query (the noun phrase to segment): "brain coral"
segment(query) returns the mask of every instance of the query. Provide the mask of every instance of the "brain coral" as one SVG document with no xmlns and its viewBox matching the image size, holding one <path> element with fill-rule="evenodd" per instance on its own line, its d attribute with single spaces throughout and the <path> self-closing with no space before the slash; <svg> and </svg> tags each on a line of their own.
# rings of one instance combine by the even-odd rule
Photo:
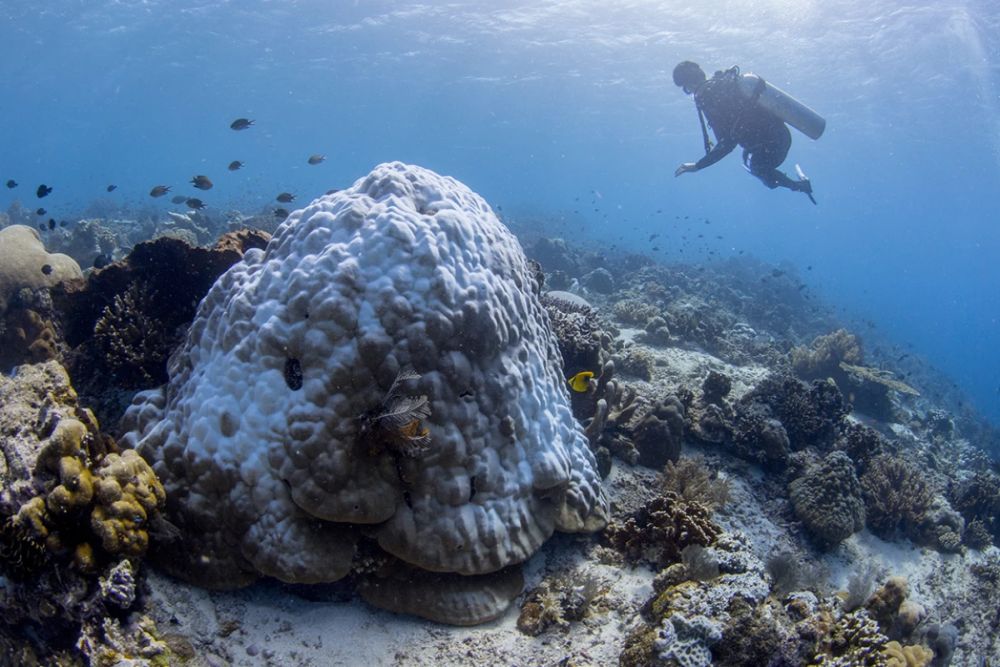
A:
<svg viewBox="0 0 1000 667">
<path fill-rule="evenodd" d="M 527 262 L 518 243 L 481 198 L 456 181 L 418 167 L 389 162 L 347 189 L 321 198 L 288 217 L 264 250 L 252 250 L 217 281 L 200 305 L 184 345 L 171 357 L 166 388 L 137 395 L 124 426 L 165 484 L 171 518 L 183 532 L 182 546 L 170 550 L 167 567 L 185 578 L 216 587 L 243 585 L 262 575 L 300 583 L 333 581 L 347 574 L 361 532 L 390 554 L 424 570 L 472 575 L 493 572 L 529 557 L 554 531 L 593 531 L 606 524 L 607 504 L 585 436 L 571 415 L 557 348 Z M 397 434 L 420 441 L 420 447 L 394 447 L 371 437 L 371 416 L 391 403 L 428 401 Z"/>
</svg>

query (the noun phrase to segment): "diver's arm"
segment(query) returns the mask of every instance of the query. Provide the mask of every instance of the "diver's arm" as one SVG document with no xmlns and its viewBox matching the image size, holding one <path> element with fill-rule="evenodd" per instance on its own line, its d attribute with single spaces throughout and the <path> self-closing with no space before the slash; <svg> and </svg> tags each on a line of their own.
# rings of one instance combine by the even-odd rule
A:
<svg viewBox="0 0 1000 667">
<path fill-rule="evenodd" d="M 703 157 L 695 163 L 694 171 L 705 168 L 714 164 L 733 151 L 738 144 L 733 139 L 726 139 L 719 142 Z"/>
</svg>

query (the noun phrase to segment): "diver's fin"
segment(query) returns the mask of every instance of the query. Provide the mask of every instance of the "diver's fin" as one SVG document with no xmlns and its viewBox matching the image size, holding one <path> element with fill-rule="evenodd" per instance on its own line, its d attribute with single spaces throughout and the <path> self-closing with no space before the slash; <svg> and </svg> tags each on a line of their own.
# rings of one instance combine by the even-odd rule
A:
<svg viewBox="0 0 1000 667">
<path fill-rule="evenodd" d="M 818 205 L 812 193 L 812 188 L 810 179 L 806 176 L 800 165 L 796 163 L 795 168 L 796 172 L 799 178 L 800 190 L 801 191 L 806 193 L 810 200 L 814 205 Z"/>
</svg>

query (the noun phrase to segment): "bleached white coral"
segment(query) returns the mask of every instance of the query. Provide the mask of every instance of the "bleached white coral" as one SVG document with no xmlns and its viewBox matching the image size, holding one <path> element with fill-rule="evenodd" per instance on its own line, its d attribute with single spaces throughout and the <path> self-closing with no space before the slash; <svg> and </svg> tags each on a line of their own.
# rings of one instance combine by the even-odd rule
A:
<svg viewBox="0 0 1000 667">
<path fill-rule="evenodd" d="M 526 559 L 555 531 L 594 531 L 606 522 L 607 503 L 584 435 L 572 417 L 556 346 L 521 247 L 483 200 L 460 183 L 418 167 L 385 163 L 348 189 L 320 198 L 288 217 L 263 251 L 251 250 L 214 285 L 200 305 L 184 345 L 170 358 L 170 383 L 162 390 L 140 394 L 126 417 L 127 436 L 150 461 L 166 487 L 171 518 L 184 534 L 163 560 L 174 573 L 213 587 L 232 587 L 266 574 L 290 582 L 330 582 L 347 574 L 361 525 L 388 553 L 428 571 L 473 574 L 492 572 Z M 360 417 L 379 405 L 403 368 L 420 375 L 398 390 L 406 395 L 428 397 L 430 411 L 409 429 L 427 438 L 416 457 L 365 441 Z"/>
</svg>

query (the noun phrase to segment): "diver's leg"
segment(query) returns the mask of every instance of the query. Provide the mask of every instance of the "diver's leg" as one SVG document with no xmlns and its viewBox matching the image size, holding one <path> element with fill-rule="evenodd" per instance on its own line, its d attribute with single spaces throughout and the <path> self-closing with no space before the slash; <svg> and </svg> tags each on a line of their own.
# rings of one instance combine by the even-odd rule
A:
<svg viewBox="0 0 1000 667">
<path fill-rule="evenodd" d="M 802 189 L 801 181 L 792 180 L 783 172 L 777 169 L 786 158 L 791 145 L 791 134 L 787 127 L 782 123 L 775 128 L 766 139 L 758 145 L 744 151 L 744 163 L 749 172 L 759 179 L 768 187 L 772 189 L 782 187 L 797 191 Z"/>
</svg>

